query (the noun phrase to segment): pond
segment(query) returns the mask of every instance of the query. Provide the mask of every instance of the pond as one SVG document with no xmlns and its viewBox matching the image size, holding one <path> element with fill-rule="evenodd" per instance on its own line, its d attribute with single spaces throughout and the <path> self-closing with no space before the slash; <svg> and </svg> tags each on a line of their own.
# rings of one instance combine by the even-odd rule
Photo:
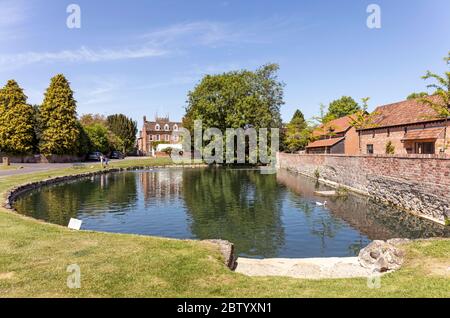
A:
<svg viewBox="0 0 450 318">
<path fill-rule="evenodd" d="M 225 239 L 234 243 L 239 256 L 258 258 L 281 257 L 314 257 L 353 256 L 372 240 L 399 237 L 416 238 L 440 236 L 450 236 L 448 228 L 395 209 L 373 202 L 365 197 L 352 194 L 339 198 L 327 199 L 328 204 L 324 207 L 316 204 L 326 199 L 314 195 L 315 190 L 328 190 L 326 186 L 316 184 L 314 180 L 282 170 L 275 175 L 265 175 L 256 170 L 246 169 L 196 168 L 192 169 L 171 168 L 146 171 L 132 171 L 107 174 L 44 187 L 30 192 L 19 198 L 15 204 L 16 211 L 52 223 L 66 226 L 71 217 L 83 220 L 82 230 L 90 230 L 147 235 L 186 239 Z"/>
</svg>

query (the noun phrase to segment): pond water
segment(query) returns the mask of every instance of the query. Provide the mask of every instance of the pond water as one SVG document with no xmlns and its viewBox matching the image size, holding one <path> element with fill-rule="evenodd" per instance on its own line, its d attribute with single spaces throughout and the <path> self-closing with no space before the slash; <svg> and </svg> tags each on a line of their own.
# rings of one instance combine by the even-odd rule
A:
<svg viewBox="0 0 450 318">
<path fill-rule="evenodd" d="M 157 169 L 149 171 L 132 171 L 108 174 L 45 187 L 30 192 L 18 199 L 14 207 L 20 213 L 50 222 L 66 226 L 71 217 L 83 220 L 82 230 L 90 230 L 138 234 L 188 239 L 225 239 L 234 243 L 239 256 L 258 258 L 279 257 L 312 257 L 353 256 L 372 240 L 399 237 L 415 238 L 441 236 L 450 236 L 448 228 L 395 209 L 373 202 L 367 198 L 349 193 L 345 198 L 328 199 L 327 206 L 319 206 L 315 203 L 326 199 L 314 195 L 314 190 L 328 190 L 325 186 L 316 184 L 314 180 L 282 170 L 275 175 L 262 175 L 258 170 L 244 169 L 197 169 Z"/>
</svg>

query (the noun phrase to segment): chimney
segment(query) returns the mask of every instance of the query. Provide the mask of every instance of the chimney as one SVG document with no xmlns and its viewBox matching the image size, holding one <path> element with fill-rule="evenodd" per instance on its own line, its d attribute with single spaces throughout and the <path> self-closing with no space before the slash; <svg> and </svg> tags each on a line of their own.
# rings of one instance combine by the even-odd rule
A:
<svg viewBox="0 0 450 318">
<path fill-rule="evenodd" d="M 146 121 L 146 116 L 143 116 L 143 118 L 144 124 L 145 124 L 147 120 Z"/>
</svg>

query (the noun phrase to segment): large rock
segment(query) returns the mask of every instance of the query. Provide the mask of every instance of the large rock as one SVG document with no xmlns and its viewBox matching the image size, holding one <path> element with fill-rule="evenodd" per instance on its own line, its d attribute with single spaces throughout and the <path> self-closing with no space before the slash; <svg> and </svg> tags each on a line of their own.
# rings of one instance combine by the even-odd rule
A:
<svg viewBox="0 0 450 318">
<path fill-rule="evenodd" d="M 224 258 L 225 264 L 232 270 L 234 270 L 237 266 L 235 253 L 234 248 L 234 244 L 228 241 L 224 240 L 203 240 L 206 242 L 212 243 L 218 246 L 218 247 Z"/>
<path fill-rule="evenodd" d="M 366 247 L 359 252 L 358 258 L 360 263 L 362 267 L 368 268 L 374 271 L 383 272 L 399 269 L 403 263 L 404 259 L 404 252 L 398 248 L 394 245 L 380 240 L 375 240 Z"/>
</svg>

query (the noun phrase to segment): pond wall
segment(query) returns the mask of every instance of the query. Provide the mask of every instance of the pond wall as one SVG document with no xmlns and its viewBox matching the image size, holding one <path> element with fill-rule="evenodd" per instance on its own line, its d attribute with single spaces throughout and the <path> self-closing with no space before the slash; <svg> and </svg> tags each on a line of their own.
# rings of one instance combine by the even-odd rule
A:
<svg viewBox="0 0 450 318">
<path fill-rule="evenodd" d="M 440 223 L 444 223 L 446 219 L 450 217 L 450 157 L 445 157 L 418 155 L 400 156 L 390 155 L 376 156 L 358 155 L 352 156 L 334 155 L 293 154 L 278 153 L 278 169 L 285 169 L 306 175 L 335 186 L 344 186 L 353 191 L 367 195 L 378 201 L 394 205 L 400 208 Z"/>
</svg>

